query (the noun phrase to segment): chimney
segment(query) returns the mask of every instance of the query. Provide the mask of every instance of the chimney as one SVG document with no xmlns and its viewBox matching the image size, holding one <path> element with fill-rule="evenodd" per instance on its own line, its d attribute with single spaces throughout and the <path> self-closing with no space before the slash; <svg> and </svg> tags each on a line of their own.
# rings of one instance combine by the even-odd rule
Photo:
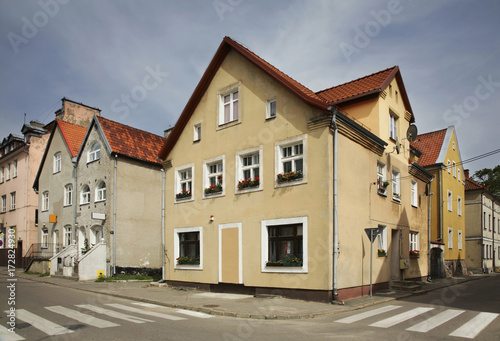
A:
<svg viewBox="0 0 500 341">
<path fill-rule="evenodd" d="M 464 174 L 466 179 L 469 179 L 469 169 L 464 169 Z"/>
</svg>

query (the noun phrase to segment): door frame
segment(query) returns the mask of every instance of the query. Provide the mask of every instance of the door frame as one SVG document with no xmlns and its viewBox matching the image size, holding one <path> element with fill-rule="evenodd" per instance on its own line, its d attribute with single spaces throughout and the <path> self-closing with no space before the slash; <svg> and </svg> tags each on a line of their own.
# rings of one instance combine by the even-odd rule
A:
<svg viewBox="0 0 500 341">
<path fill-rule="evenodd" d="M 243 284 L 242 267 L 242 223 L 230 223 L 226 224 L 219 224 L 218 229 L 219 251 L 218 249 L 219 259 L 219 273 L 218 275 L 219 283 L 222 283 L 222 230 L 230 228 L 238 228 L 238 268 L 239 266 L 238 273 L 238 284 Z"/>
</svg>

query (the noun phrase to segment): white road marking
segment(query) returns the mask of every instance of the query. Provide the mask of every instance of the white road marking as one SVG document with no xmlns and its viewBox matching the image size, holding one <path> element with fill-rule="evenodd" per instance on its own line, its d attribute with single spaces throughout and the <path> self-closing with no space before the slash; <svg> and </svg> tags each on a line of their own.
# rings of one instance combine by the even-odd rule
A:
<svg viewBox="0 0 500 341">
<path fill-rule="evenodd" d="M 335 322 L 349 324 L 355 322 L 374 316 L 400 308 L 402 306 L 400 306 L 389 305 L 384 307 L 376 309 L 361 313 L 351 316 L 335 321 Z"/>
<path fill-rule="evenodd" d="M 78 311 L 67 308 L 60 306 L 51 306 L 49 307 L 45 307 L 47 310 L 63 315 L 67 317 L 98 328 L 102 328 L 115 327 L 120 325 L 106 320 L 100 319 L 90 315 L 82 313 Z"/>
<path fill-rule="evenodd" d="M 50 321 L 43 318 L 34 314 L 23 309 L 16 309 L 17 318 L 25 322 L 30 324 L 37 329 L 49 335 L 58 335 L 63 334 L 72 333 L 73 331 Z"/>
<path fill-rule="evenodd" d="M 194 317 L 201 318 L 210 318 L 215 317 L 212 315 L 200 312 L 182 309 L 175 309 L 176 312 L 182 314 Z M 135 302 L 133 304 L 149 308 L 166 309 L 171 309 L 166 307 L 154 304 L 143 302 Z"/>
<path fill-rule="evenodd" d="M 457 310 L 449 309 L 434 316 L 430 317 L 426 320 L 411 327 L 405 330 L 411 331 L 422 332 L 427 332 L 439 326 L 461 314 L 466 311 L 462 310 Z"/>
<path fill-rule="evenodd" d="M 120 304 L 116 304 L 110 303 L 111 304 L 106 304 L 106 305 L 111 307 L 120 309 L 131 312 L 147 315 L 176 321 L 181 320 L 185 320 L 185 318 L 167 314 L 140 309 Z"/>
<path fill-rule="evenodd" d="M 408 311 L 394 316 L 377 322 L 370 325 L 370 326 L 382 328 L 387 328 L 396 325 L 426 312 L 434 309 L 435 308 L 431 308 L 419 307 Z"/>
<path fill-rule="evenodd" d="M 13 332 L 11 332 L 5 327 L 1 325 L 0 326 L 0 340 L 5 341 L 18 341 L 25 340 L 24 338 L 18 335 Z"/>
<path fill-rule="evenodd" d="M 448 335 L 472 339 L 477 335 L 495 319 L 499 314 L 495 313 L 481 312 L 475 317 L 457 329 L 453 332 Z"/>
<path fill-rule="evenodd" d="M 115 311 L 95 306 L 91 305 L 84 304 L 82 305 L 76 305 L 77 307 L 82 308 L 112 317 L 124 320 L 135 323 L 139 323 L 154 322 L 153 320 L 150 320 L 125 314 Z"/>
</svg>

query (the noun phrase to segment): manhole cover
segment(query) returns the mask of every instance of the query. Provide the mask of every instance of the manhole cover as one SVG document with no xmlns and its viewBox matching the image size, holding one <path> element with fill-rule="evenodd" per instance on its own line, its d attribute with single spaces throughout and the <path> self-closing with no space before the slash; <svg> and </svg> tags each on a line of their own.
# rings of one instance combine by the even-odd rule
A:
<svg viewBox="0 0 500 341">
<path fill-rule="evenodd" d="M 220 305 L 203 305 L 203 307 L 210 308 L 220 307 L 218 306 Z"/>
</svg>

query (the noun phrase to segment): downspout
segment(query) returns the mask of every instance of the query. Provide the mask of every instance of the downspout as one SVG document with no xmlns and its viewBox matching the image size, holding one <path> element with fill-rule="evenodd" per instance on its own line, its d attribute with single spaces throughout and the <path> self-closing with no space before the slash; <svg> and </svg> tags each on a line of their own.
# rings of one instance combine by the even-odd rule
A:
<svg viewBox="0 0 500 341">
<path fill-rule="evenodd" d="M 429 193 L 428 208 L 428 259 L 428 280 L 431 280 L 431 276 L 430 272 L 431 268 L 431 216 L 432 202 L 431 198 L 433 194 L 432 191 L 432 182 L 435 178 L 431 178 L 429 184 L 428 195 Z"/>
<path fill-rule="evenodd" d="M 481 222 L 482 220 L 481 227 L 481 243 L 482 241 L 481 249 L 482 254 L 481 265 L 482 271 L 484 271 L 485 265 L 485 258 L 487 255 L 485 248 L 486 243 L 485 242 L 484 238 L 486 237 L 484 231 L 486 227 L 486 223 L 484 209 L 484 188 L 481 193 Z"/>
<path fill-rule="evenodd" d="M 439 226 L 440 224 L 439 233 L 439 239 L 442 243 L 443 241 L 443 202 L 442 183 L 442 168 L 440 168 L 438 173 L 439 177 L 438 179 L 439 181 L 439 196 L 440 206 L 440 210 L 439 215 L 440 213 L 439 220 L 440 218 Z"/>
<path fill-rule="evenodd" d="M 113 200 L 113 276 L 116 276 L 116 210 L 117 188 L 117 160 L 118 156 L 119 155 L 115 154 L 114 165 L 114 169 Z"/>
<path fill-rule="evenodd" d="M 166 176 L 165 171 L 162 167 L 161 171 L 162 173 L 162 187 L 161 210 L 162 240 L 162 282 L 166 281 L 165 280 L 165 188 Z"/>
<path fill-rule="evenodd" d="M 73 164 L 74 169 L 73 174 L 73 204 L 74 208 L 73 217 L 73 235 L 72 233 L 73 239 L 73 244 L 76 244 L 76 240 L 77 222 L 77 189 L 76 191 L 77 185 L 77 160 L 75 157 L 71 159 Z"/>
<path fill-rule="evenodd" d="M 333 145 L 334 143 L 333 161 L 333 195 L 334 207 L 333 238 L 333 295 L 332 300 L 334 300 L 338 297 L 337 278 L 338 256 L 338 214 L 337 216 L 338 208 L 338 189 L 337 185 L 338 171 L 337 165 L 338 157 L 338 148 L 337 144 L 338 136 L 338 127 L 336 121 L 336 115 L 337 111 L 334 107 L 329 107 L 328 109 L 332 115 L 332 119 L 331 124 L 334 129 L 334 138 Z"/>
</svg>

